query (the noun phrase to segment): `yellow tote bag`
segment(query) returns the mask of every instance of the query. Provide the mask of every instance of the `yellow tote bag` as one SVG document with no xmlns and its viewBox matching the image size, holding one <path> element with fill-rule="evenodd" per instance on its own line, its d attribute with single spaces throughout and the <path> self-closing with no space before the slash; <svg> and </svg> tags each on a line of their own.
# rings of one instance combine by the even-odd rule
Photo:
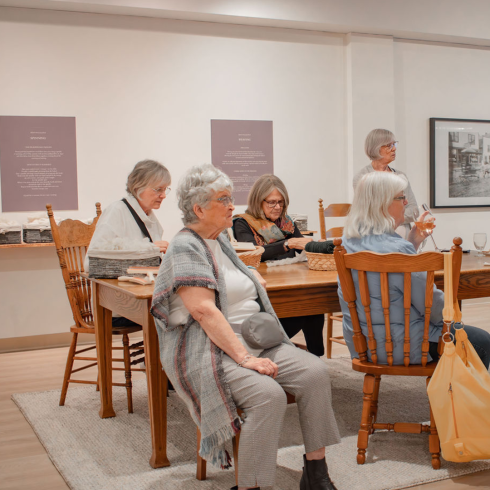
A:
<svg viewBox="0 0 490 490">
<path fill-rule="evenodd" d="M 444 351 L 435 370 L 427 389 L 441 445 L 442 456 L 445 460 L 455 462 L 466 462 L 474 460 L 490 459 L 490 375 L 468 339 L 466 332 L 462 328 L 456 331 L 457 346 L 448 337 L 453 335 L 446 334 Z M 446 278 L 451 278 L 451 257 L 448 253 L 445 257 L 445 307 L 443 312 L 444 322 L 460 321 L 461 315 L 457 302 L 453 303 L 452 292 L 452 280 L 446 282 Z"/>
</svg>

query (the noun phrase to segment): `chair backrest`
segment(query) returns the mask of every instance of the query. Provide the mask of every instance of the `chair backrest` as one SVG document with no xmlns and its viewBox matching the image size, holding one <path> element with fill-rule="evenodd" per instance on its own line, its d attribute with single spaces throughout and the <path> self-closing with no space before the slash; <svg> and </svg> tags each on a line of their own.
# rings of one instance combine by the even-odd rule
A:
<svg viewBox="0 0 490 490">
<path fill-rule="evenodd" d="M 319 198 L 319 214 L 320 230 L 321 238 L 325 239 L 333 237 L 341 237 L 343 233 L 343 227 L 336 227 L 332 228 L 327 231 L 325 224 L 325 217 L 345 217 L 349 212 L 351 204 L 347 203 L 343 203 L 331 204 L 324 210 L 323 204 L 323 200 Z"/>
<path fill-rule="evenodd" d="M 393 350 L 392 333 L 390 327 L 390 295 L 388 277 L 388 273 L 402 273 L 404 277 L 403 303 L 404 309 L 404 365 L 408 366 L 410 362 L 410 322 L 411 300 L 411 274 L 415 272 L 427 272 L 425 300 L 425 317 L 422 350 L 421 364 L 426 367 L 429 348 L 429 327 L 433 296 L 434 272 L 444 269 L 444 254 L 437 252 L 428 252 L 413 255 L 397 253 L 383 254 L 368 252 L 347 253 L 341 239 L 335 238 L 334 242 L 335 246 L 334 255 L 343 296 L 348 305 L 354 332 L 353 338 L 354 346 L 359 356 L 360 361 L 368 361 L 367 352 L 368 345 L 371 352 L 371 362 L 377 365 L 377 342 L 374 337 L 370 306 L 371 302 L 367 276 L 367 272 L 375 272 L 380 274 L 381 296 L 386 336 L 385 345 L 388 365 L 393 366 Z M 452 255 L 453 289 L 454 300 L 458 299 L 457 295 L 462 257 L 461 238 L 455 238 L 451 250 Z M 366 319 L 368 334 L 368 339 L 362 334 L 356 303 L 357 298 L 352 274 L 353 270 L 357 270 L 360 296 Z"/>
<path fill-rule="evenodd" d="M 53 239 L 55 244 L 62 274 L 76 326 L 80 328 L 93 328 L 94 321 L 91 303 L 91 282 L 80 275 L 84 270 L 84 259 L 98 220 L 101 214 L 101 208 L 100 203 L 96 203 L 96 216 L 90 226 L 78 220 L 65 219 L 58 226 L 55 220 L 51 204 L 46 205 L 48 215 L 50 222 Z"/>
</svg>

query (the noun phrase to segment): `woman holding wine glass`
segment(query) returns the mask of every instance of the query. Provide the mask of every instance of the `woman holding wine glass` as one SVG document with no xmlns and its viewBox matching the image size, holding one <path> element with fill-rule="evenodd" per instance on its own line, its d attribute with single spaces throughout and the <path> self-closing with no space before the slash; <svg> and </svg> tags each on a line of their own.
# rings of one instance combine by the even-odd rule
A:
<svg viewBox="0 0 490 490">
<path fill-rule="evenodd" d="M 345 223 L 342 244 L 348 253 L 367 251 L 382 253 L 392 253 L 415 254 L 423 240 L 427 238 L 435 225 L 429 209 L 425 209 L 405 240 L 395 230 L 403 221 L 408 200 L 406 195 L 407 181 L 402 177 L 387 172 L 373 172 L 363 177 L 357 187 L 349 214 Z M 410 362 L 414 364 L 420 363 L 425 321 L 426 272 L 412 273 L 410 325 Z M 404 363 L 404 279 L 402 274 L 390 274 L 389 284 L 390 294 L 390 328 L 394 346 L 393 361 L 395 365 Z M 444 293 L 434 285 L 433 303 L 430 318 L 429 343 L 429 356 L 435 361 L 438 357 L 438 342 L 443 326 Z M 384 309 L 380 295 L 380 276 L 372 273 L 369 282 L 372 329 L 375 337 L 385 335 L 385 324 Z M 467 335 L 487 369 L 490 363 L 490 333 L 478 328 L 465 325 Z M 346 342 L 352 357 L 358 356 L 353 343 L 353 328 L 347 303 L 343 299 L 340 284 L 338 292 L 343 315 L 343 331 Z M 387 364 L 387 354 L 380 342 L 377 352 L 379 364 Z M 361 328 L 367 332 L 367 324 L 361 320 Z M 358 277 L 353 275 L 356 290 L 358 290 Z"/>
</svg>

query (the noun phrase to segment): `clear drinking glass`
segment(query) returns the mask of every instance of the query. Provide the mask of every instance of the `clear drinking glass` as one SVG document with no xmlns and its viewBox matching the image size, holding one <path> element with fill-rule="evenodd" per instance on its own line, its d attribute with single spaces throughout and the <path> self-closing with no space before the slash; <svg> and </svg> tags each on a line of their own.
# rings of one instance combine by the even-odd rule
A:
<svg viewBox="0 0 490 490">
<path fill-rule="evenodd" d="M 485 233 L 475 233 L 473 237 L 474 245 L 478 252 L 476 256 L 481 257 L 485 255 L 482 252 L 486 244 L 487 240 L 487 234 Z"/>
</svg>

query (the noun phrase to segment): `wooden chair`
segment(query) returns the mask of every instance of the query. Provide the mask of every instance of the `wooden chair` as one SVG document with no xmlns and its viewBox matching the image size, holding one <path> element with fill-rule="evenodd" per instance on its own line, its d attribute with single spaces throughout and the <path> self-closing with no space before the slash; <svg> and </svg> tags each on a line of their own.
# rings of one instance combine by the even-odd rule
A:
<svg viewBox="0 0 490 490">
<path fill-rule="evenodd" d="M 429 340 L 429 327 L 433 296 L 434 272 L 444 268 L 444 255 L 437 252 L 429 252 L 417 255 L 395 254 L 379 254 L 371 252 L 361 252 L 348 254 L 341 244 L 341 239 L 334 239 L 335 248 L 334 253 L 343 296 L 348 305 L 354 330 L 353 342 L 359 358 L 352 359 L 352 368 L 356 371 L 365 373 L 363 389 L 363 407 L 360 428 L 358 434 L 358 449 L 357 460 L 358 464 L 364 464 L 369 437 L 376 429 L 407 433 L 429 433 L 429 450 L 432 454 L 432 465 L 434 469 L 440 469 L 440 445 L 432 410 L 430 410 L 430 426 L 414 423 L 377 423 L 378 397 L 382 375 L 407 376 L 425 376 L 428 384 L 438 362 L 428 362 Z M 411 300 L 411 272 L 427 272 L 425 303 L 425 321 L 420 365 L 410 365 L 410 322 Z M 390 327 L 390 316 L 389 273 L 404 273 L 404 365 L 393 365 L 393 346 Z M 375 272 L 380 274 L 381 286 L 381 299 L 384 312 L 386 339 L 387 365 L 379 365 L 377 359 L 378 342 L 374 337 L 371 319 L 370 306 L 371 301 L 366 272 Z M 455 237 L 452 254 L 454 299 L 457 297 L 462 256 L 461 239 Z M 357 271 L 358 275 L 360 297 L 367 323 L 368 339 L 363 335 L 356 306 L 356 293 L 352 273 L 353 269 Z M 367 356 L 368 346 L 371 353 L 371 362 Z M 439 338 L 439 351 L 442 352 L 442 342 Z M 443 333 L 448 329 L 445 325 Z"/>
<path fill-rule="evenodd" d="M 333 227 L 326 231 L 325 221 L 325 217 L 345 217 L 349 212 L 351 204 L 347 203 L 330 204 L 325 210 L 323 206 L 323 200 L 319 198 L 319 215 L 321 238 L 324 239 L 328 239 L 340 237 L 343 235 L 343 227 Z M 346 345 L 342 335 L 340 336 L 333 336 L 333 322 L 336 321 L 342 323 L 343 318 L 341 313 L 327 313 L 327 320 L 326 345 L 326 354 L 328 359 L 331 359 L 332 345 L 333 342 L 343 345 Z"/>
<path fill-rule="evenodd" d="M 78 220 L 65 219 L 58 226 L 55 221 L 51 204 L 46 205 L 52 233 L 58 256 L 62 274 L 75 323 L 70 329 L 73 334 L 66 365 L 59 406 L 64 406 L 69 383 L 96 384 L 98 390 L 98 381 L 72 379 L 72 374 L 97 365 L 97 357 L 87 356 L 87 352 L 95 349 L 95 345 L 77 350 L 78 333 L 88 333 L 95 334 L 94 318 L 92 307 L 91 282 L 80 275 L 84 270 L 84 259 L 98 220 L 101 214 L 100 203 L 96 203 L 96 216 L 90 226 Z M 125 372 L 126 383 L 113 383 L 113 385 L 126 387 L 128 402 L 128 412 L 133 413 L 132 394 L 131 365 L 138 364 L 145 358 L 140 356 L 144 353 L 143 341 L 130 345 L 128 335 L 142 330 L 140 326 L 113 328 L 112 335 L 122 335 L 122 347 L 113 347 L 114 350 L 123 350 L 123 358 L 112 359 L 116 362 L 124 363 L 124 368 L 113 368 Z M 88 361 L 92 363 L 74 369 L 74 361 Z M 131 362 L 131 357 L 137 357 Z"/>
<path fill-rule="evenodd" d="M 199 480 L 206 480 L 206 461 L 199 454 L 200 445 L 201 439 L 201 434 L 199 429 L 197 426 L 197 467 L 196 478 Z M 238 434 L 233 438 L 232 442 L 233 452 L 233 456 L 235 468 L 235 477 L 237 487 L 238 485 L 238 452 L 240 433 L 236 433 Z M 287 399 L 287 404 L 296 403 L 295 397 L 286 391 Z M 238 415 L 241 417 L 243 413 L 242 409 L 238 409 Z"/>
</svg>

